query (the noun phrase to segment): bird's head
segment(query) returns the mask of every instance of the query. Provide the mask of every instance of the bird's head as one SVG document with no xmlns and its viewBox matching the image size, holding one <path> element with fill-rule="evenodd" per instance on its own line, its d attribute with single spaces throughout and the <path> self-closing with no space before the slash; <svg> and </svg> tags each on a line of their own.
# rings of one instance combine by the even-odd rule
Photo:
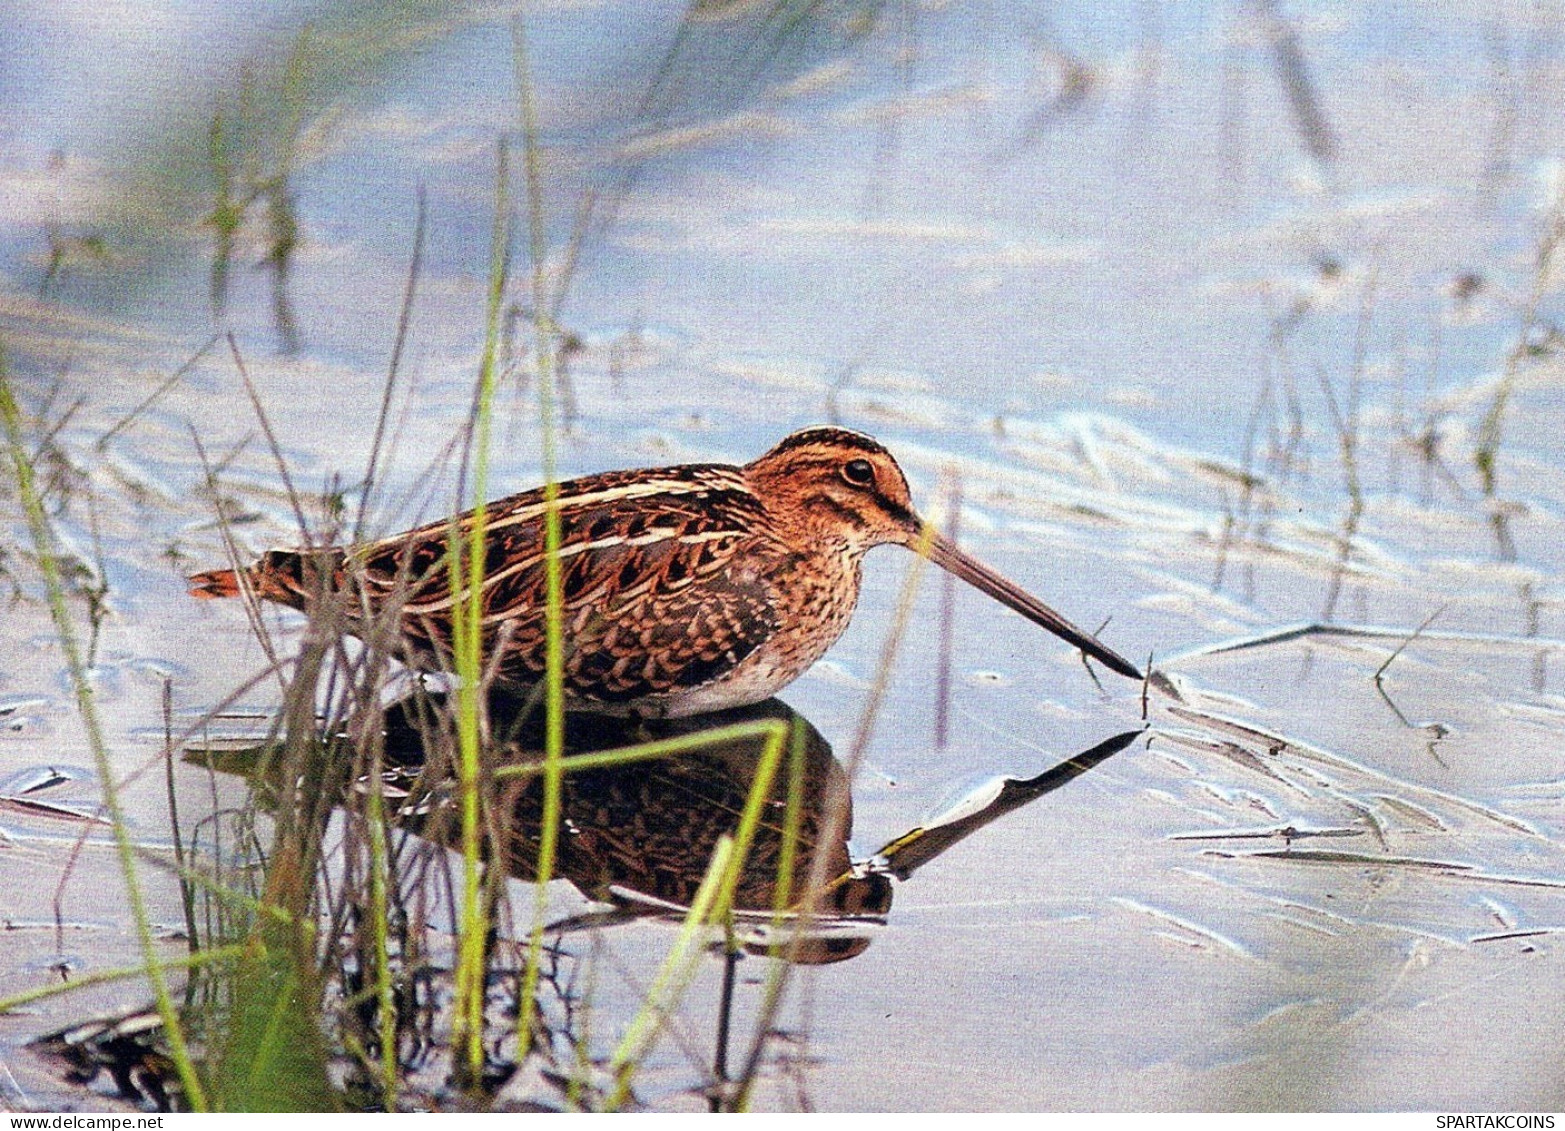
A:
<svg viewBox="0 0 1565 1131">
<path fill-rule="evenodd" d="M 784 529 L 811 545 L 840 547 L 857 554 L 882 543 L 910 545 L 918 540 L 925 525 L 912 508 L 908 482 L 893 456 L 883 445 L 863 434 L 840 428 L 816 427 L 794 433 L 743 469 L 752 487 Z"/>
<path fill-rule="evenodd" d="M 906 478 L 889 450 L 870 437 L 845 429 L 818 426 L 794 433 L 743 469 L 754 491 L 772 513 L 779 533 L 802 552 L 844 552 L 857 556 L 873 546 L 890 543 L 911 547 L 944 569 L 1127 677 L 1141 679 L 1140 669 L 1009 580 L 960 550 L 956 544 L 924 521 L 914 511 Z"/>
</svg>

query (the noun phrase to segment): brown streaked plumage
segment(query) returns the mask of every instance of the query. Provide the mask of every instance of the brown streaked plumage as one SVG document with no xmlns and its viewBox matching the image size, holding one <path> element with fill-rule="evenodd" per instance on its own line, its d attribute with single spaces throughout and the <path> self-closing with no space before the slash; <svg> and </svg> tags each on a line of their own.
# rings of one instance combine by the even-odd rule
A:
<svg viewBox="0 0 1565 1131">
<path fill-rule="evenodd" d="M 597 474 L 558 486 L 566 642 L 566 697 L 576 708 L 653 716 L 683 716 L 762 701 L 793 680 L 824 654 L 846 627 L 859 595 L 862 554 L 884 543 L 926 549 L 931 560 L 1125 676 L 1141 678 L 1135 666 L 1007 580 L 963 553 L 913 512 L 907 481 L 890 452 L 870 437 L 824 426 L 795 433 L 749 465 L 702 464 Z M 449 519 L 351 550 L 271 551 L 242 573 L 217 569 L 190 578 L 196 596 L 235 596 L 248 587 L 260 598 L 307 610 L 328 593 L 341 593 L 349 632 L 370 636 L 375 618 L 394 615 L 401 654 L 420 667 L 439 667 L 449 655 L 453 599 L 446 557 L 454 523 Z M 489 504 L 482 598 L 486 655 L 503 646 L 498 679 L 519 688 L 537 683 L 545 665 L 544 493 L 540 488 Z M 471 511 L 453 520 L 465 532 L 474 520 Z"/>
</svg>

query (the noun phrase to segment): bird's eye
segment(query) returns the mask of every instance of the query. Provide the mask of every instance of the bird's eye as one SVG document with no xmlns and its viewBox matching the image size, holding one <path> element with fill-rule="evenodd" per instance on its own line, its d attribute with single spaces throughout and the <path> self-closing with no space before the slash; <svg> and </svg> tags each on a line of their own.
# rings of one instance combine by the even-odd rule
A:
<svg viewBox="0 0 1565 1131">
<path fill-rule="evenodd" d="M 873 485 L 875 479 L 875 474 L 873 466 L 869 461 L 862 459 L 855 459 L 846 463 L 842 469 L 843 478 L 850 484 L 861 487 Z"/>
</svg>

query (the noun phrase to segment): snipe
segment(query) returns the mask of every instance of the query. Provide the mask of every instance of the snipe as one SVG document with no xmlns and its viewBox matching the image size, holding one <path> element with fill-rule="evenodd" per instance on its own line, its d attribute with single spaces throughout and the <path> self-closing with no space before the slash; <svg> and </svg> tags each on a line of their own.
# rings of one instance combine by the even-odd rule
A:
<svg viewBox="0 0 1565 1131">
<path fill-rule="evenodd" d="M 907 480 L 889 451 L 866 435 L 822 426 L 797 432 L 748 465 L 700 464 L 590 475 L 558 485 L 566 642 L 565 690 L 573 707 L 613 713 L 676 717 L 760 702 L 796 678 L 824 654 L 846 628 L 859 596 L 861 557 L 873 546 L 890 543 L 924 550 L 932 561 L 1124 676 L 1140 679 L 1136 666 L 1006 579 L 970 557 L 913 512 Z M 211 570 L 190 578 L 196 596 L 228 597 L 250 590 L 258 597 L 308 611 L 330 597 L 355 635 L 369 636 L 393 617 L 400 654 L 418 667 L 448 667 L 455 596 L 446 559 L 454 526 L 465 534 L 474 519 L 471 512 L 361 547 L 269 552 L 245 571 Z M 486 657 L 503 648 L 496 670 L 502 683 L 523 688 L 538 683 L 545 666 L 544 493 L 533 489 L 489 504 L 481 596 Z"/>
</svg>

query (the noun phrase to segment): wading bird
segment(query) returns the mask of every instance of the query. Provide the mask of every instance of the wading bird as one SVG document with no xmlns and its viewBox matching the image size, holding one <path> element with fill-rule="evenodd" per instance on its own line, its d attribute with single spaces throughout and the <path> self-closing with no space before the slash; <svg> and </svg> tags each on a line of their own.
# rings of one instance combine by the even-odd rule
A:
<svg viewBox="0 0 1565 1131">
<path fill-rule="evenodd" d="M 1124 676 L 1141 679 L 1137 667 L 1002 576 L 969 556 L 914 513 L 906 479 L 889 450 L 867 436 L 839 428 L 817 427 L 794 433 L 748 465 L 701 464 L 603 473 L 563 482 L 557 488 L 563 601 L 565 694 L 573 709 L 657 717 L 679 717 L 755 703 L 768 698 L 813 665 L 843 633 L 858 600 L 864 552 L 883 543 L 909 547 Z M 269 552 L 245 570 L 212 570 L 191 577 L 192 593 L 205 597 L 253 596 L 308 611 L 332 600 L 348 632 L 368 639 L 389 623 L 397 654 L 420 669 L 450 668 L 453 619 L 472 586 L 472 570 L 449 568 L 451 546 L 467 544 L 475 511 L 359 547 Z M 544 677 L 546 646 L 545 492 L 538 488 L 494 502 L 486 508 L 483 565 L 478 591 L 485 655 L 500 684 L 527 689 Z"/>
</svg>

